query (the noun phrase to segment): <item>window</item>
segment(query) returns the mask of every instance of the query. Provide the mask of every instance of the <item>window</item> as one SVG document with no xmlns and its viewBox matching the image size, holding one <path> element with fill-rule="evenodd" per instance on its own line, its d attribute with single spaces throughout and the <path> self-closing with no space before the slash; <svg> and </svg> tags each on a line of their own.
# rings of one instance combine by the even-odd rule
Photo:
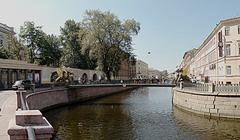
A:
<svg viewBox="0 0 240 140">
<path fill-rule="evenodd" d="M 238 43 L 238 51 L 239 53 L 238 54 L 240 55 L 240 43 Z"/>
<path fill-rule="evenodd" d="M 238 34 L 240 34 L 240 25 L 238 25 Z"/>
<path fill-rule="evenodd" d="M 227 75 L 231 75 L 231 66 L 226 66 L 226 73 Z"/>
<path fill-rule="evenodd" d="M 222 31 L 218 33 L 218 38 L 219 42 L 222 42 Z"/>
<path fill-rule="evenodd" d="M 0 36 L 0 45 L 3 45 L 3 38 L 4 37 Z"/>
<path fill-rule="evenodd" d="M 226 44 L 226 56 L 230 56 L 231 55 L 231 51 L 230 44 Z"/>
<path fill-rule="evenodd" d="M 213 70 L 216 69 L 216 64 L 213 64 L 209 65 L 209 70 Z"/>
<path fill-rule="evenodd" d="M 225 35 L 228 36 L 230 35 L 230 27 L 225 27 Z"/>
<path fill-rule="evenodd" d="M 223 47 L 222 46 L 219 46 L 219 57 L 223 57 Z M 240 51 L 240 50 L 239 50 Z M 240 52 L 239 53 L 240 53 Z"/>
</svg>

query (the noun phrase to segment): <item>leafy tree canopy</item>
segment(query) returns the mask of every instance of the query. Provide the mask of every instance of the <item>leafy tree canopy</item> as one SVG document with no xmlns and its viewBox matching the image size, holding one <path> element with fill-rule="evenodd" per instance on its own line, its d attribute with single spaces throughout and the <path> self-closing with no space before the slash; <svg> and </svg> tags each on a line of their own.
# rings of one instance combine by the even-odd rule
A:
<svg viewBox="0 0 240 140">
<path fill-rule="evenodd" d="M 119 20 L 119 18 L 113 14 L 109 12 L 102 12 L 98 10 L 90 10 L 86 12 L 82 24 L 87 32 L 83 45 L 82 49 L 83 53 L 87 50 L 89 51 L 89 56 L 98 60 L 98 66 L 106 75 L 109 81 L 112 74 L 116 74 L 119 70 L 122 59 L 126 59 L 126 54 L 131 55 L 133 50 L 132 45 L 132 37 L 138 34 L 140 30 L 140 24 L 133 19 L 129 19 L 124 21 Z"/>
</svg>

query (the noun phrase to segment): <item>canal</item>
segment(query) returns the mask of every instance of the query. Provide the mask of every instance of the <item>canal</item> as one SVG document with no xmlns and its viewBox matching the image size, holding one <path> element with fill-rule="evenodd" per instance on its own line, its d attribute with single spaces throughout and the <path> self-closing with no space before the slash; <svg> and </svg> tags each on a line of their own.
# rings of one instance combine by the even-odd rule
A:
<svg viewBox="0 0 240 140">
<path fill-rule="evenodd" d="M 144 140 L 158 140 L 156 139 L 167 140 L 175 139 L 184 140 L 201 140 L 216 139 L 220 140 L 231 139 L 240 139 L 240 120 L 211 119 L 180 110 L 172 105 L 172 99 L 171 88 L 152 88 L 142 88 L 127 92 L 117 94 L 82 104 L 65 107 L 49 111 L 44 114 L 53 126 L 56 131 L 55 140 L 78 140 L 82 139 L 99 140 L 116 140 L 114 139 L 131 140 L 137 139 Z"/>
</svg>

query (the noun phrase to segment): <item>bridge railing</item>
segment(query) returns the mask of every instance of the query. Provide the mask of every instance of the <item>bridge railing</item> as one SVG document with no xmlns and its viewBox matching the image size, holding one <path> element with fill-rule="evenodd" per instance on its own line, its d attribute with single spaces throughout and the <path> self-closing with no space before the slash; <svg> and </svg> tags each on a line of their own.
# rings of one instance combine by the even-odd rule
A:
<svg viewBox="0 0 240 140">
<path fill-rule="evenodd" d="M 128 80 L 112 80 L 110 81 L 106 80 L 102 80 L 92 81 L 90 80 L 86 83 L 84 84 L 170 84 L 168 83 L 163 83 L 156 79 L 130 79 Z M 81 82 L 75 81 L 71 84 L 76 85 L 82 84 Z"/>
</svg>

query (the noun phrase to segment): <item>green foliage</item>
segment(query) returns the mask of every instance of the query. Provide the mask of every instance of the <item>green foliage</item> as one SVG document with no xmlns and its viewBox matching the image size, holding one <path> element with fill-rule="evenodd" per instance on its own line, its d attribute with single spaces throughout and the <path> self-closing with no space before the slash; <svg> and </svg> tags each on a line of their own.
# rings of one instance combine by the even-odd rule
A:
<svg viewBox="0 0 240 140">
<path fill-rule="evenodd" d="M 11 54 L 8 48 L 4 47 L 5 46 L 0 45 L 0 58 L 7 59 L 11 56 Z"/>
<path fill-rule="evenodd" d="M 61 45 L 60 41 L 57 36 L 52 35 L 48 35 L 42 31 L 41 26 L 36 26 L 34 22 L 32 22 L 26 21 L 28 22 L 24 22 L 24 24 L 20 29 L 20 35 L 19 35 L 23 41 L 24 45 L 27 46 L 29 53 L 29 59 L 31 63 L 34 63 L 42 65 L 53 66 L 60 66 L 60 59 L 62 55 L 62 52 L 60 48 Z"/>
<path fill-rule="evenodd" d="M 12 59 L 21 60 L 27 60 L 28 58 L 27 59 L 28 55 L 28 51 L 26 47 L 22 44 L 20 40 L 18 40 L 15 36 L 9 35 L 7 40 L 7 44 L 8 43 L 10 47 L 9 46 L 9 51 L 11 54 L 10 58 Z"/>
<path fill-rule="evenodd" d="M 41 46 L 45 43 L 45 38 L 44 40 L 45 33 L 42 31 L 41 26 L 35 26 L 35 24 L 36 23 L 27 21 L 28 22 L 24 22 L 24 25 L 20 27 L 20 33 L 19 35 L 20 37 L 23 41 L 24 45 L 28 47 L 29 51 L 29 59 L 31 63 L 35 63 L 35 60 L 38 56 L 40 52 L 39 51 Z"/>
<path fill-rule="evenodd" d="M 102 12 L 98 10 L 90 10 L 85 12 L 84 19 L 80 22 L 76 22 L 73 20 L 67 20 L 64 25 L 64 26 L 60 28 L 61 34 L 59 38 L 53 35 L 48 35 L 43 32 L 41 26 L 36 26 L 34 22 L 25 22 L 23 26 L 21 26 L 19 35 L 21 40 L 23 41 L 23 46 L 22 44 L 11 39 L 13 46 L 12 51 L 16 59 L 22 59 L 20 54 L 22 49 L 30 51 L 28 56 L 31 63 L 35 63 L 43 65 L 52 66 L 59 66 L 63 65 L 67 67 L 86 69 L 95 69 L 98 65 L 98 69 L 104 71 L 109 81 L 112 74 L 113 75 L 117 75 L 122 61 L 127 60 L 132 63 L 136 61 L 132 52 L 133 51 L 132 44 L 132 37 L 138 34 L 140 30 L 140 24 L 133 19 L 128 19 L 124 21 L 119 20 L 119 18 L 113 14 L 109 12 Z M 6 52 L 2 57 L 9 57 Z M 23 54 L 27 54 L 25 50 Z"/>
<path fill-rule="evenodd" d="M 132 49 L 133 51 L 132 44 L 132 36 L 137 35 L 140 29 L 140 24 L 133 19 L 124 21 L 120 21 L 117 16 L 109 12 L 102 12 L 98 10 L 91 10 L 86 12 L 83 21 L 82 25 L 87 31 L 86 37 L 84 39 L 82 50 L 84 52 L 89 49 L 89 56 L 97 60 L 98 62 L 98 66 L 106 75 L 109 81 L 112 73 L 114 75 L 119 71 L 121 62 L 125 58 L 126 54 L 131 55 Z"/>
<path fill-rule="evenodd" d="M 57 67 L 61 65 L 60 62 L 61 57 L 62 55 L 62 51 L 60 47 L 61 45 L 59 38 L 53 35 L 45 35 L 44 38 L 45 39 L 42 45 L 40 46 L 39 51 L 40 52 L 38 56 L 37 63 L 41 65 L 53 66 L 57 66 Z"/>
<path fill-rule="evenodd" d="M 61 39 L 63 46 L 63 53 L 62 62 L 64 66 L 66 66 L 76 68 L 88 69 L 92 69 L 96 68 L 96 61 L 93 61 L 95 60 L 89 58 L 89 56 L 84 53 L 81 52 L 82 45 L 82 41 L 85 36 L 86 32 L 79 23 L 77 23 L 73 20 L 67 20 L 65 23 L 64 27 L 61 28 Z"/>
</svg>

